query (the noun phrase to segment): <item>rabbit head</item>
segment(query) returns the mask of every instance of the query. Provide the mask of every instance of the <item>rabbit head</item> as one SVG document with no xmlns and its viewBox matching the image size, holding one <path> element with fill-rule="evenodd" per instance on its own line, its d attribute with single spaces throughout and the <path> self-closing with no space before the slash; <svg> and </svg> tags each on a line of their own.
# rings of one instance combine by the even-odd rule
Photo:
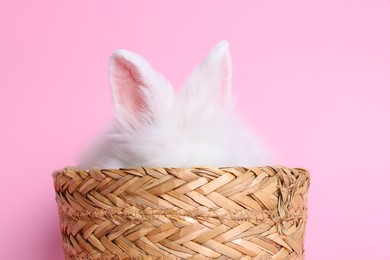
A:
<svg viewBox="0 0 390 260">
<path fill-rule="evenodd" d="M 115 109 L 116 121 L 109 131 L 101 137 L 90 153 L 84 159 L 80 166 L 85 168 L 96 167 L 107 168 L 132 167 L 141 166 L 150 167 L 237 166 L 257 166 L 265 163 L 265 153 L 259 146 L 255 137 L 244 125 L 235 113 L 234 106 L 234 100 L 231 93 L 231 60 L 227 41 L 223 41 L 218 44 L 193 72 L 179 93 L 175 95 L 170 83 L 162 75 L 155 71 L 145 59 L 134 53 L 122 50 L 115 51 L 111 57 L 110 66 L 110 80 Z"/>
</svg>

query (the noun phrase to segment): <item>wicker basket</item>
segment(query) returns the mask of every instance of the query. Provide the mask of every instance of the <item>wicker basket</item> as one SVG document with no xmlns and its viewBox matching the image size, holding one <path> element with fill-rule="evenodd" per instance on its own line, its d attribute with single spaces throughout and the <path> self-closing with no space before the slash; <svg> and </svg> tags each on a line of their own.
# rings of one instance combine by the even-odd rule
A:
<svg viewBox="0 0 390 260">
<path fill-rule="evenodd" d="M 60 218 L 63 243 L 66 259 L 303 259 L 305 226 L 307 218 L 307 193 L 309 185 L 309 173 L 302 169 L 292 169 L 281 167 L 244 167 L 212 168 L 201 167 L 184 169 L 166 168 L 96 169 L 87 170 L 65 169 L 53 174 Z"/>
</svg>

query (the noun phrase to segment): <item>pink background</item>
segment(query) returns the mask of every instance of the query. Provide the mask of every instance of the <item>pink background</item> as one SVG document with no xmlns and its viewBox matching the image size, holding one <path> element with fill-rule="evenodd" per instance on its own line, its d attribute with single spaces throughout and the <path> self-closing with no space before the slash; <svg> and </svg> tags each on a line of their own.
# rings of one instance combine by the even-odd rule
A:
<svg viewBox="0 0 390 260">
<path fill-rule="evenodd" d="M 0 141 L 1 175 L 0 254 L 2 259 L 31 259 L 50 260 L 63 259 L 60 243 L 59 226 L 51 175 L 53 170 L 74 164 L 81 150 L 105 125 L 113 113 L 107 75 L 108 58 L 113 49 L 124 48 L 142 54 L 177 87 L 181 85 L 192 69 L 219 40 L 225 39 L 230 42 L 233 64 L 233 87 L 238 99 L 238 108 L 242 115 L 273 149 L 274 163 L 294 167 L 304 167 L 311 170 L 310 211 L 306 243 L 306 255 L 308 260 L 337 259 L 390 259 L 390 157 L 390 118 L 390 2 L 385 0 L 343 0 L 315 1 L 311 0 L 253 1 L 83 1 L 13 1 L 0 2 L 0 98 L 1 128 Z"/>
</svg>

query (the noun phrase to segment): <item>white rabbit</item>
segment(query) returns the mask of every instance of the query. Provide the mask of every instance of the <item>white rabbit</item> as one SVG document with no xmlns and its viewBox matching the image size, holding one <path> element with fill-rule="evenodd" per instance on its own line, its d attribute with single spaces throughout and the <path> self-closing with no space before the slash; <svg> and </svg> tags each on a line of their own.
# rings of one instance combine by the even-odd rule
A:
<svg viewBox="0 0 390 260">
<path fill-rule="evenodd" d="M 235 166 L 259 166 L 267 163 L 264 148 L 259 146 L 255 136 L 248 130 L 237 116 L 234 110 L 234 101 L 231 94 L 231 63 L 228 43 L 222 40 L 193 72 L 180 93 L 176 96 L 169 82 L 160 74 L 154 71 L 145 59 L 134 53 L 123 50 L 114 51 L 110 61 L 110 80 L 115 109 L 116 121 L 105 135 L 101 137 L 84 157 L 78 167 L 83 168 L 99 167 L 104 168 L 118 168 L 144 166 L 149 167 L 183 167 L 206 166 L 214 167 Z"/>
</svg>

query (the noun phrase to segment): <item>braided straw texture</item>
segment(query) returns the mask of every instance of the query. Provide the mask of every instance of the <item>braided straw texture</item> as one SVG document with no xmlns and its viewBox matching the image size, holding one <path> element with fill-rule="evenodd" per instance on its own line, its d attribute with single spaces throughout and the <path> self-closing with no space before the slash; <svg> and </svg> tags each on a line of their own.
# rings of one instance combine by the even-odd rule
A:
<svg viewBox="0 0 390 260">
<path fill-rule="evenodd" d="M 67 168 L 53 173 L 56 195 L 60 218 L 63 243 L 66 259 L 303 259 L 305 226 L 307 217 L 307 193 L 309 185 L 309 173 L 302 169 L 292 169 L 281 167 L 244 167 L 212 168 L 201 167 L 197 168 L 148 168 L 79 170 Z"/>
</svg>

